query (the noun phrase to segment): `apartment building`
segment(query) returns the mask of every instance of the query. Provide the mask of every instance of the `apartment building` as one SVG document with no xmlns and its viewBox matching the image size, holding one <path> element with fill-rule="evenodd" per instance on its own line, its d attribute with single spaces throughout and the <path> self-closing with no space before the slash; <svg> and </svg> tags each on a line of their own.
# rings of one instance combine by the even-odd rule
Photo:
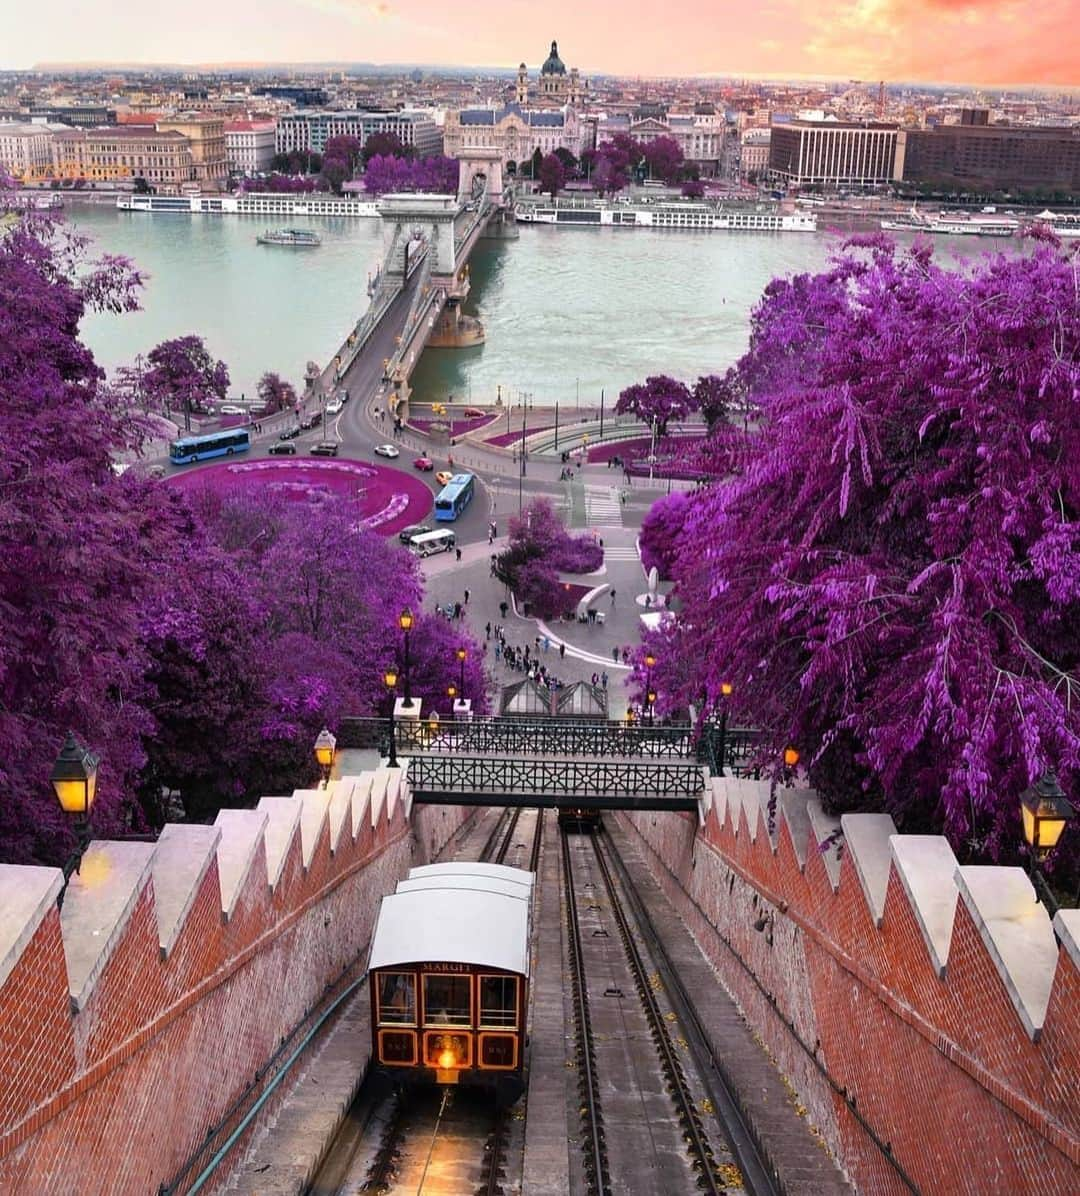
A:
<svg viewBox="0 0 1080 1196">
<path fill-rule="evenodd" d="M 194 178 L 194 160 L 190 141 L 180 131 L 165 131 L 149 126 L 116 126 L 96 129 L 64 129 L 54 133 L 52 172 L 55 178 L 73 180 L 82 178 L 92 182 L 126 180 L 143 177 L 149 184 L 166 189 L 175 189 Z"/>
<path fill-rule="evenodd" d="M 192 180 L 200 184 L 203 189 L 212 189 L 222 186 L 227 178 L 228 170 L 226 161 L 225 120 L 220 116 L 183 114 L 177 117 L 157 121 L 158 132 L 175 132 L 181 134 L 189 143 L 192 162 Z"/>
<path fill-rule="evenodd" d="M 442 131 L 429 112 L 409 110 L 390 112 L 374 112 L 359 110 L 339 111 L 300 111 L 282 116 L 277 122 L 276 152 L 309 151 L 324 152 L 327 141 L 336 136 L 353 136 L 363 143 L 374 133 L 395 133 L 404 146 L 422 156 L 439 153 L 443 145 Z"/>
<path fill-rule="evenodd" d="M 12 122 L 0 124 L 0 168 L 18 182 L 27 183 L 50 179 L 53 172 L 53 139 L 56 132 L 63 130 L 66 126 L 55 124 Z"/>
<path fill-rule="evenodd" d="M 826 120 L 797 120 L 784 124 L 774 124 L 771 130 L 768 170 L 773 181 L 789 186 L 870 186 L 886 183 L 894 178 L 898 130 L 897 126 L 877 123 L 852 123 Z"/>
<path fill-rule="evenodd" d="M 225 124 L 225 147 L 227 168 L 231 173 L 251 175 L 268 171 L 276 151 L 276 123 L 271 121 L 236 120 Z"/>
<path fill-rule="evenodd" d="M 1031 127 L 967 123 L 922 130 L 901 131 L 898 149 L 898 175 L 908 181 L 947 187 L 998 190 L 1012 189 L 1080 194 L 1080 128 Z"/>
</svg>

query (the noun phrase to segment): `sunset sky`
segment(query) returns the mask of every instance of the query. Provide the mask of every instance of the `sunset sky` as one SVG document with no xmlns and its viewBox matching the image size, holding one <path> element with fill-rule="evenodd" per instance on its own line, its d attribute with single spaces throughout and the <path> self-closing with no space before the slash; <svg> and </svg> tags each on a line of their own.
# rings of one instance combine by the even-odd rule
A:
<svg viewBox="0 0 1080 1196">
<path fill-rule="evenodd" d="M 131 4 L 129 0 L 64 0 L 43 10 L 27 4 L 6 6 L 0 67 L 25 69 L 46 62 L 256 63 L 261 62 L 413 62 L 512 67 L 523 59 L 535 70 L 554 36 L 566 63 L 590 73 L 661 75 L 737 74 L 1008 84 L 1078 85 L 1080 73 L 1077 30 L 1080 0 L 822 0 L 761 0 L 760 6 L 724 0 L 682 0 L 665 4 L 635 0 L 315 0 L 190 0 L 175 5 Z"/>
</svg>

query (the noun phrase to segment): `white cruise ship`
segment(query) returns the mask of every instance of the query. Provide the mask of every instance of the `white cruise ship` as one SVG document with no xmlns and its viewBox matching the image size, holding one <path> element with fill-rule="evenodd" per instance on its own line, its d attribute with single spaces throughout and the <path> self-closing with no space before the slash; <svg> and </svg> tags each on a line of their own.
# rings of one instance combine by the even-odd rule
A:
<svg viewBox="0 0 1080 1196">
<path fill-rule="evenodd" d="M 813 232 L 817 229 L 817 216 L 808 212 L 782 213 L 774 207 L 753 206 L 728 208 L 697 202 L 622 203 L 597 200 L 558 199 L 545 203 L 519 203 L 514 211 L 518 222 L 584 227 L 641 227 L 682 230 L 779 232 L 784 231 Z"/>
<path fill-rule="evenodd" d="M 923 213 L 914 209 L 909 213 L 880 220 L 880 227 L 886 231 L 916 232 L 937 235 L 970 235 L 994 237 L 1011 237 L 1019 230 L 1020 222 L 1015 218 L 983 213 L 972 214 L 964 213 Z"/>
<path fill-rule="evenodd" d="M 326 193 L 278 193 L 249 192 L 245 193 L 180 196 L 143 195 L 120 195 L 115 203 L 119 210 L 159 213 L 229 214 L 267 216 L 317 216 L 378 217 L 378 210 L 375 201 L 345 196 L 336 196 Z"/>
<path fill-rule="evenodd" d="M 1071 239 L 1080 237 L 1080 213 L 1055 213 L 1049 210 L 1045 210 L 1033 217 L 1033 222 L 1046 225 L 1061 239 Z"/>
</svg>

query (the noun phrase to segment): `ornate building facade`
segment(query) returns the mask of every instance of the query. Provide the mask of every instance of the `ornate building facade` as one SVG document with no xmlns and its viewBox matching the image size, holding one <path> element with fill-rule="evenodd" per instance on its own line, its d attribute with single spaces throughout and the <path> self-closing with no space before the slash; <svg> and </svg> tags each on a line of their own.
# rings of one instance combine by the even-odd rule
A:
<svg viewBox="0 0 1080 1196">
<path fill-rule="evenodd" d="M 469 109 L 447 113 L 443 129 L 444 152 L 451 157 L 457 157 L 462 149 L 474 147 L 498 148 L 502 154 L 504 166 L 521 164 L 531 158 L 538 149 L 544 156 L 562 147 L 578 158 L 584 147 L 585 128 L 573 107 L 564 107 L 554 111 L 524 109 L 515 103 L 500 109 Z"/>
<path fill-rule="evenodd" d="M 520 64 L 516 84 L 516 103 L 523 107 L 531 104 L 539 107 L 560 108 L 568 105 L 577 108 L 581 107 L 584 97 L 584 89 L 577 67 L 568 70 L 558 54 L 557 42 L 552 40 L 550 52 L 541 69 L 537 86 L 530 91 L 528 72 L 525 62 Z"/>
</svg>

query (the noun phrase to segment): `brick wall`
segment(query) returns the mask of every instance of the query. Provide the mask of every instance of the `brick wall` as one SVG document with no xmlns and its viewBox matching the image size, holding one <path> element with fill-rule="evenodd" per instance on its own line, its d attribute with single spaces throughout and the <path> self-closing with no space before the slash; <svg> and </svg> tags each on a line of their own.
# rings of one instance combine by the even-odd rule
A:
<svg viewBox="0 0 1080 1196">
<path fill-rule="evenodd" d="M 148 1193 L 172 1178 L 286 1036 L 350 965 L 359 970 L 379 902 L 409 867 L 431 859 L 467 816 L 459 807 L 412 808 L 397 771 L 381 769 L 288 798 L 265 799 L 255 811 L 223 811 L 215 827 L 167 827 L 158 844 L 95 843 L 57 910 L 60 875 L 52 869 L 0 868 L 0 1191 L 44 1193 Z"/>
<path fill-rule="evenodd" d="M 893 1196 L 914 1189 L 929 1196 L 1080 1192 L 1080 911 L 1063 911 L 1052 924 L 1019 869 L 958 867 L 945 842 L 934 837 L 896 835 L 890 819 L 876 814 L 830 820 L 809 791 L 781 790 L 770 818 L 768 784 L 713 778 L 700 818 L 676 814 L 628 813 L 617 816 L 642 839 L 650 865 L 751 1025 L 795 1089 L 811 1120 L 860 1192 Z"/>
</svg>

